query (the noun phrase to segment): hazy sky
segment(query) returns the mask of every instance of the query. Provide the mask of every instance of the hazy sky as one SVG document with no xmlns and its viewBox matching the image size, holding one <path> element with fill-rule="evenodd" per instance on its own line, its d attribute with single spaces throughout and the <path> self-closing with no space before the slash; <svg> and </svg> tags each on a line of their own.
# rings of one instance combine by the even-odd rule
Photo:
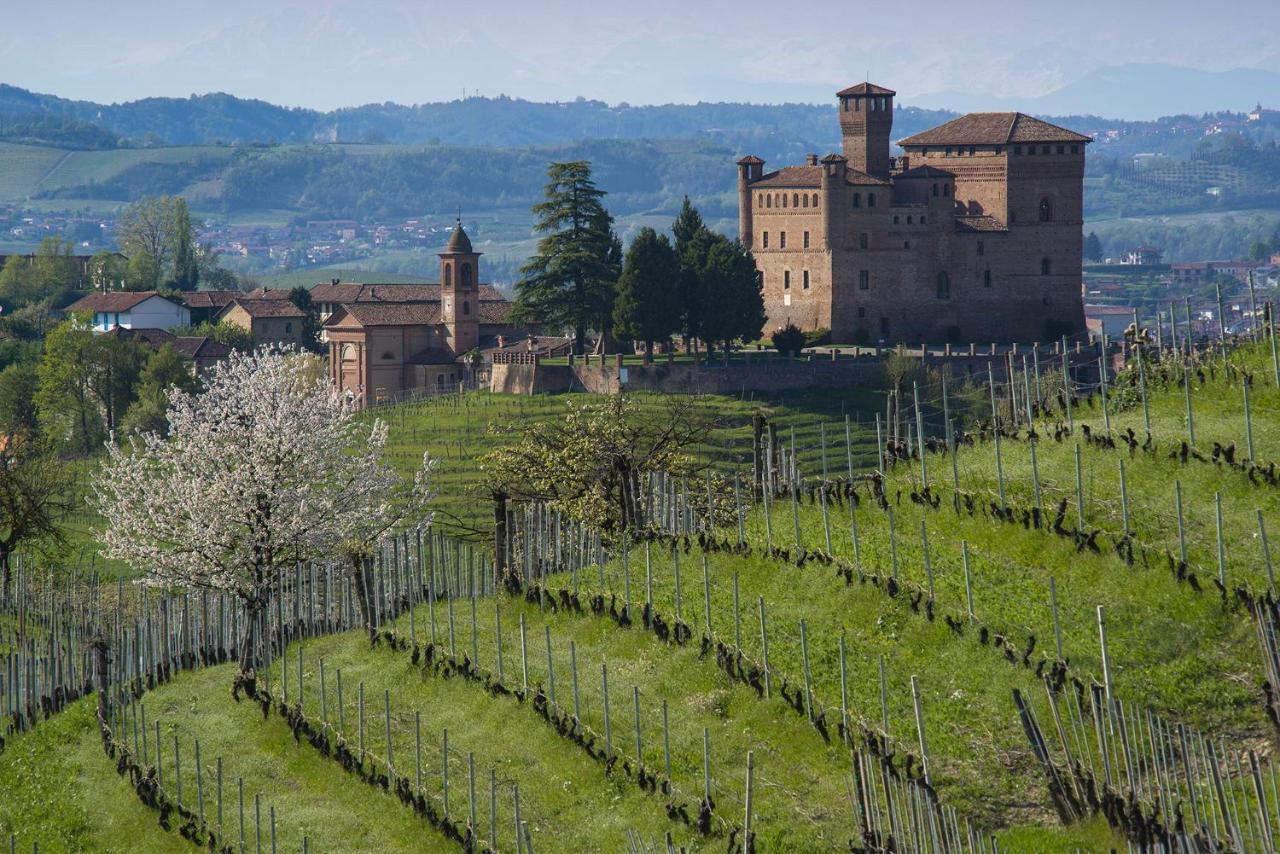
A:
<svg viewBox="0 0 1280 854">
<path fill-rule="evenodd" d="M 995 95 L 1034 96 L 1053 89 L 1096 67 L 1127 62 L 1166 62 L 1209 70 L 1254 67 L 1280 71 L 1280 4 L 1275 0 L 1031 0 L 921 0 L 873 4 L 860 0 L 793 2 L 665 0 L 620 3 L 565 0 L 457 0 L 448 3 L 399 0 L 204 0 L 45 0 L 5 0 L 0 32 L 0 81 L 68 97 L 107 102 L 218 91 L 285 104 L 325 109 L 381 101 L 413 103 L 454 99 L 466 92 L 550 100 L 585 97 L 636 103 L 712 101 L 828 101 L 834 89 L 868 76 L 899 91 L 901 101 L 944 89 Z"/>
</svg>

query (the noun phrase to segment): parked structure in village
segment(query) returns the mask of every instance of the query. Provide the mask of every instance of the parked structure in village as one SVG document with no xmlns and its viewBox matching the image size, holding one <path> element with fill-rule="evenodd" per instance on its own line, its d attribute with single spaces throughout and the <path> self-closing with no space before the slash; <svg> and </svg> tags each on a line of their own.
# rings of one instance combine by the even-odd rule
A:
<svg viewBox="0 0 1280 854">
<path fill-rule="evenodd" d="M 287 298 L 288 292 L 284 291 L 284 298 L 260 299 L 236 297 L 217 314 L 217 320 L 237 326 L 249 332 L 254 345 L 275 344 L 298 347 L 302 345 L 305 312 Z"/>
<path fill-rule="evenodd" d="M 835 341 L 861 343 L 996 341 L 1047 341 L 1084 332 L 1081 281 L 1084 157 L 1090 138 L 1021 113 L 974 113 L 899 141 L 903 156 L 890 157 L 894 91 L 864 82 L 836 93 L 844 151 L 766 173 L 762 159 L 750 155 L 739 160 L 740 240 L 752 251 L 762 275 L 769 330 L 789 322 L 807 330 L 830 328 Z"/>
</svg>

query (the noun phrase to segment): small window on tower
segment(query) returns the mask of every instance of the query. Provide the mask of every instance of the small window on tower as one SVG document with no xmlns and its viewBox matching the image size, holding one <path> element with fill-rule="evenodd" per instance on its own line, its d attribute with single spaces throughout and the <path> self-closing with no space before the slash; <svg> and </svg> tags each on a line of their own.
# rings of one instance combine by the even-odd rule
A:
<svg viewBox="0 0 1280 854">
<path fill-rule="evenodd" d="M 783 282 L 784 290 L 790 290 L 790 271 L 788 270 L 783 272 Z"/>
<path fill-rule="evenodd" d="M 806 192 L 802 198 L 800 207 L 807 208 L 809 207 L 809 197 Z"/>
<path fill-rule="evenodd" d="M 786 193 L 781 193 L 781 208 L 788 208 L 788 197 Z"/>
<path fill-rule="evenodd" d="M 471 265 L 467 263 L 462 263 L 460 270 L 460 285 L 466 287 L 471 285 Z"/>
<path fill-rule="evenodd" d="M 1047 276 L 1051 274 L 1051 260 L 1047 257 L 1041 259 L 1041 276 Z"/>
<path fill-rule="evenodd" d="M 806 290 L 810 288 L 809 274 L 809 270 L 804 270 L 802 274 L 802 287 Z"/>
<path fill-rule="evenodd" d="M 1071 147 L 1071 154 L 1079 154 L 1079 148 L 1078 144 L 1072 144 Z"/>
<path fill-rule="evenodd" d="M 977 256 L 983 256 L 984 254 L 985 248 L 983 240 L 977 240 Z"/>
<path fill-rule="evenodd" d="M 762 234 L 762 248 L 769 249 L 769 234 L 766 230 Z"/>
<path fill-rule="evenodd" d="M 444 284 L 446 288 L 452 286 L 452 268 L 450 264 L 446 264 L 444 268 Z"/>
<path fill-rule="evenodd" d="M 990 288 L 992 284 L 992 276 L 990 268 L 984 270 L 983 279 L 983 284 L 984 288 Z"/>
<path fill-rule="evenodd" d="M 469 310 L 469 301 L 464 300 L 462 307 L 462 313 L 465 315 L 469 315 L 470 311 Z"/>
<path fill-rule="evenodd" d="M 765 197 L 765 204 L 766 208 L 772 208 L 772 194 L 767 194 Z"/>
<path fill-rule="evenodd" d="M 852 207 L 857 208 L 861 207 L 861 193 L 855 192 L 852 196 Z"/>
<path fill-rule="evenodd" d="M 864 250 L 868 249 L 869 243 L 869 234 L 864 232 L 859 234 L 859 248 Z"/>
<path fill-rule="evenodd" d="M 858 308 L 858 318 L 866 318 L 866 309 L 863 305 Z"/>
<path fill-rule="evenodd" d="M 859 273 L 859 290 L 869 290 L 869 270 L 861 270 Z"/>
<path fill-rule="evenodd" d="M 926 224 L 926 216 L 921 214 L 920 219 L 920 223 L 921 225 Z"/>
<path fill-rule="evenodd" d="M 976 153 L 976 147 L 974 146 L 970 146 L 968 152 L 970 156 L 974 156 Z"/>
<path fill-rule="evenodd" d="M 800 202 L 798 194 L 792 193 L 792 207 L 796 208 L 800 207 Z M 807 197 L 806 202 L 807 204 Z"/>
<path fill-rule="evenodd" d="M 943 196 L 948 198 L 951 194 L 951 189 L 949 183 L 943 183 Z"/>
<path fill-rule="evenodd" d="M 1061 155 L 1065 153 L 1065 146 L 1061 145 L 1057 145 L 1057 153 Z"/>
<path fill-rule="evenodd" d="M 1049 200 L 1047 197 L 1041 199 L 1039 205 L 1039 222 L 1050 222 L 1052 219 L 1052 208 Z"/>
<path fill-rule="evenodd" d="M 812 196 L 812 206 L 816 208 L 819 203 L 819 197 L 817 193 L 813 193 Z"/>
<path fill-rule="evenodd" d="M 945 149 L 945 155 L 947 156 L 951 156 L 952 154 L 952 147 L 948 145 Z"/>
<path fill-rule="evenodd" d="M 939 187 L 936 182 L 932 184 L 932 195 L 936 198 L 939 194 Z"/>
<path fill-rule="evenodd" d="M 786 231 L 779 232 L 779 249 L 786 249 L 786 233 Z"/>
<path fill-rule="evenodd" d="M 1019 156 L 1023 154 L 1023 147 L 1020 145 L 1015 146 L 1014 153 Z"/>
<path fill-rule="evenodd" d="M 803 231 L 803 247 L 807 249 L 810 245 L 810 233 L 807 231 Z"/>
<path fill-rule="evenodd" d="M 898 215 L 894 215 L 893 218 L 893 224 L 896 225 L 900 224 L 900 216 Z"/>
<path fill-rule="evenodd" d="M 868 207 L 875 207 L 876 199 L 875 193 L 868 193 L 867 200 Z"/>
<path fill-rule="evenodd" d="M 907 215 L 906 220 L 906 225 L 914 225 L 914 215 Z"/>
</svg>

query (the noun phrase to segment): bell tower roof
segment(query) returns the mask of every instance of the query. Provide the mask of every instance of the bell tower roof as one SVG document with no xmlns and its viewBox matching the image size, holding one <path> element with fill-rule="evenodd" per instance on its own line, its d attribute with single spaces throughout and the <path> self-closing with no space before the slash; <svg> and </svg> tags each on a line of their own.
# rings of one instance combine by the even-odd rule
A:
<svg viewBox="0 0 1280 854">
<path fill-rule="evenodd" d="M 449 240 L 444 254 L 475 254 L 470 240 L 459 220 L 456 224 Z"/>
<path fill-rule="evenodd" d="M 865 95 L 886 96 L 893 96 L 897 93 L 890 89 L 867 82 L 863 82 L 846 88 L 836 93 L 838 97 L 844 97 Z"/>
</svg>

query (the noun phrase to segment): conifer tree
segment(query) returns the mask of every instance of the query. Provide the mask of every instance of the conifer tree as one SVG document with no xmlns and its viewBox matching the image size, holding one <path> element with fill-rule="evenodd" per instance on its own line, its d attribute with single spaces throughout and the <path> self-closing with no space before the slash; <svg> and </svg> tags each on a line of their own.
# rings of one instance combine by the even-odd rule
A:
<svg viewBox="0 0 1280 854">
<path fill-rule="evenodd" d="M 616 330 L 620 336 L 645 342 L 645 364 L 652 363 L 654 341 L 667 339 L 680 325 L 680 267 L 675 251 L 666 235 L 660 235 L 652 228 L 646 227 L 641 229 L 628 248 L 618 286 L 613 315 Z"/>
<path fill-rule="evenodd" d="M 537 220 L 535 231 L 541 235 L 535 254 L 521 270 L 521 278 L 515 285 L 514 323 L 537 321 L 546 328 L 572 328 L 574 335 L 574 352 L 582 354 L 588 330 L 608 331 L 617 279 L 619 255 L 611 218 L 601 201 L 605 194 L 592 181 L 590 163 L 585 160 L 550 164 L 544 200 L 533 208 Z"/>
<path fill-rule="evenodd" d="M 680 267 L 680 287 L 681 319 L 680 330 L 687 346 L 694 339 L 701 337 L 702 300 L 698 281 L 704 257 L 697 248 L 705 248 L 699 238 L 704 238 L 708 232 L 699 213 L 686 196 L 683 200 L 682 207 L 671 228 L 675 239 L 675 250 Z"/>
<path fill-rule="evenodd" d="M 195 244 L 193 238 L 190 216 L 186 200 L 177 196 L 173 201 L 173 283 L 176 288 L 184 291 L 195 290 L 198 283 L 198 269 Z"/>
<path fill-rule="evenodd" d="M 715 307 L 714 311 L 707 311 L 701 321 L 701 337 L 708 342 L 709 353 L 713 342 L 722 342 L 727 359 L 733 341 L 741 338 L 754 339 L 760 335 L 766 320 L 761 279 L 752 256 L 739 242 L 711 232 L 704 232 L 707 236 L 703 242 L 705 253 L 698 277 L 699 287 L 706 305 Z"/>
</svg>

